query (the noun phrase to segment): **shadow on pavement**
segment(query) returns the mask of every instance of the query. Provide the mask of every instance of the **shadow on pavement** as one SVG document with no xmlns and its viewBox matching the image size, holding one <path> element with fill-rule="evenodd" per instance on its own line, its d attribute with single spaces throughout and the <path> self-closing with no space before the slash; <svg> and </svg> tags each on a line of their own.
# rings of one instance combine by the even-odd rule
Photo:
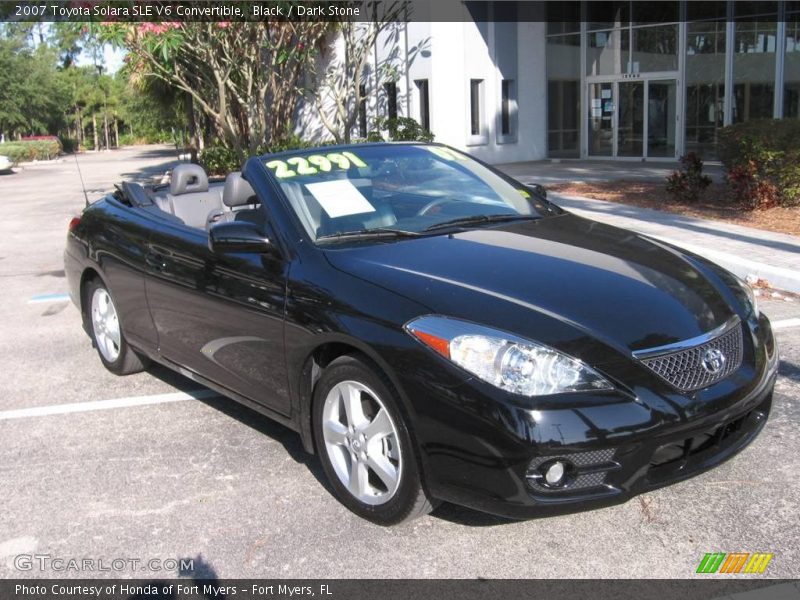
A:
<svg viewBox="0 0 800 600">
<path fill-rule="evenodd" d="M 782 359 L 779 364 L 779 374 L 784 377 L 793 381 L 800 383 L 800 367 L 792 363 L 788 362 Z"/>
<path fill-rule="evenodd" d="M 121 173 L 121 181 L 131 181 L 144 184 L 158 183 L 167 170 L 171 170 L 182 162 L 176 158 L 175 159 L 157 164 L 148 166 L 135 171 Z"/>
<path fill-rule="evenodd" d="M 178 158 L 179 150 L 173 146 L 160 146 L 156 147 L 149 147 L 145 150 L 137 152 L 138 156 L 145 158 L 154 158 L 158 157 L 169 158 Z M 134 150 L 137 147 L 133 147 Z"/>
<path fill-rule="evenodd" d="M 196 597 L 201 595 L 209 600 L 223 600 L 229 596 L 219 590 L 220 586 L 219 577 L 212 565 L 203 558 L 201 553 L 192 558 L 187 557 L 178 559 L 179 567 L 178 575 L 181 579 L 180 584 L 188 589 L 196 585 L 199 593 L 191 597 Z M 158 579 L 131 582 L 131 585 L 137 588 L 142 588 L 143 592 L 130 595 L 127 600 L 174 600 L 178 597 L 175 579 L 162 580 Z M 192 570 L 182 568 L 181 565 L 191 564 Z M 185 597 L 184 593 L 179 597 Z"/>
<path fill-rule="evenodd" d="M 209 406 L 240 422 L 244 425 L 280 443 L 294 461 L 305 466 L 320 484 L 331 496 L 331 501 L 336 501 L 335 496 L 319 461 L 316 456 L 309 454 L 303 449 L 299 434 L 292 430 L 231 399 L 219 396 L 198 400 Z M 496 516 L 444 502 L 430 514 L 434 517 L 456 524 L 474 527 L 480 527 L 506 525 L 518 522 L 514 520 Z M 206 388 L 186 377 L 161 365 L 153 363 L 147 370 L 148 373 L 180 391 L 191 392 Z M 206 578 L 205 574 L 199 577 Z"/>
<path fill-rule="evenodd" d="M 465 507 L 448 503 L 443 503 L 431 513 L 431 516 L 456 524 L 473 527 L 491 527 L 496 526 L 509 525 L 521 522 L 516 520 L 481 512 Z"/>
<path fill-rule="evenodd" d="M 306 466 L 315 478 L 333 495 L 333 491 L 330 487 L 321 466 L 315 456 L 309 454 L 303 449 L 300 437 L 298 433 L 259 413 L 231 399 L 221 396 L 198 400 L 260 433 L 282 444 L 289 455 L 296 462 Z M 153 376 L 183 392 L 190 392 L 206 388 L 186 377 L 161 365 L 154 364 L 146 370 Z"/>
</svg>

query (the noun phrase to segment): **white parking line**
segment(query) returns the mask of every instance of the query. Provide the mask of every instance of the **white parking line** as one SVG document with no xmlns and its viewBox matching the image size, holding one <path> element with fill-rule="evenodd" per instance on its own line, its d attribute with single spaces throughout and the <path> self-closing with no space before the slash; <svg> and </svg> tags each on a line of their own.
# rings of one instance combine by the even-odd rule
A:
<svg viewBox="0 0 800 600">
<path fill-rule="evenodd" d="M 773 321 L 771 324 L 773 330 L 777 330 L 800 326 L 800 318 L 790 318 L 785 320 Z"/>
<path fill-rule="evenodd" d="M 0 420 L 6 420 L 30 417 L 37 417 L 82 412 L 148 405 L 216 397 L 220 395 L 212 390 L 202 389 L 189 392 L 180 392 L 105 400 L 64 404 L 0 411 Z"/>
<path fill-rule="evenodd" d="M 67 302 L 70 300 L 70 296 L 65 293 L 55 293 L 53 294 L 44 294 L 35 296 L 28 300 L 28 304 L 46 303 L 53 302 Z"/>
</svg>

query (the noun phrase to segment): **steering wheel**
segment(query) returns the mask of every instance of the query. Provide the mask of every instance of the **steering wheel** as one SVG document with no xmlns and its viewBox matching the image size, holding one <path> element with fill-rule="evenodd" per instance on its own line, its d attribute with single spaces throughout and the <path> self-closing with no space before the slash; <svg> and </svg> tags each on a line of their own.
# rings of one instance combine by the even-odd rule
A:
<svg viewBox="0 0 800 600">
<path fill-rule="evenodd" d="M 416 216 L 424 216 L 433 209 L 444 204 L 457 201 L 450 198 L 440 198 L 430 202 L 425 205 L 418 211 L 417 210 Z"/>
</svg>

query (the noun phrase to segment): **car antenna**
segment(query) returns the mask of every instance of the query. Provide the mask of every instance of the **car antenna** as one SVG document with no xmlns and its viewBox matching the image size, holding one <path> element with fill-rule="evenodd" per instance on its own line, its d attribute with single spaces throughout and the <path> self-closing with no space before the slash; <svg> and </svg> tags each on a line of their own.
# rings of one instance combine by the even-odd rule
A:
<svg viewBox="0 0 800 600">
<path fill-rule="evenodd" d="M 75 152 L 74 155 L 75 160 L 77 169 L 81 183 L 82 189 L 84 195 L 85 201 L 85 207 L 88 207 L 90 203 L 88 197 L 88 196 L 80 167 L 78 161 L 77 152 Z"/>
</svg>

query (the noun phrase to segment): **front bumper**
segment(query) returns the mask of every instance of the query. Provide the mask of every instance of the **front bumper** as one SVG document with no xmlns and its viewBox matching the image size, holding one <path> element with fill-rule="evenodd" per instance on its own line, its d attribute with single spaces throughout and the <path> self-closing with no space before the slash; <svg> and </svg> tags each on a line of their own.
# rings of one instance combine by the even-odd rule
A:
<svg viewBox="0 0 800 600">
<path fill-rule="evenodd" d="M 437 386 L 435 399 L 430 397 L 432 379 L 407 381 L 406 392 L 409 398 L 425 398 L 413 403 L 428 491 L 439 499 L 510 518 L 525 518 L 567 513 L 624 502 L 635 495 L 685 479 L 717 466 L 746 447 L 762 430 L 770 412 L 777 371 L 777 350 L 768 321 L 763 316 L 755 329 L 749 360 L 728 380 L 689 396 L 665 393 L 640 393 L 630 398 L 621 394 L 604 397 L 574 396 L 553 404 L 526 408 L 504 402 L 499 394 L 488 400 L 489 389 L 475 381 L 456 387 Z M 568 484 L 560 488 L 547 488 L 539 468 L 561 458 L 570 465 Z"/>
</svg>

